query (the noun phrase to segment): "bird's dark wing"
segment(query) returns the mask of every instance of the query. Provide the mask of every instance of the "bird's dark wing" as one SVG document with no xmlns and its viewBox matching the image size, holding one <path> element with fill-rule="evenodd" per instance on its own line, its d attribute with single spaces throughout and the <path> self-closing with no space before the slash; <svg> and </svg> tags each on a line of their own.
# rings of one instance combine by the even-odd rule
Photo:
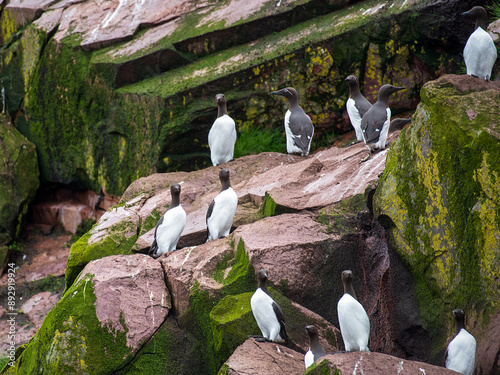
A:
<svg viewBox="0 0 500 375">
<path fill-rule="evenodd" d="M 289 121 L 289 126 L 291 131 L 294 136 L 294 142 L 297 147 L 304 151 L 308 151 L 309 144 L 313 135 L 314 128 L 311 120 L 309 116 L 302 110 L 292 111 Z"/>
<path fill-rule="evenodd" d="M 376 142 L 378 140 L 384 124 L 387 120 L 387 111 L 379 108 L 372 107 L 365 115 L 362 119 L 362 129 L 366 143 Z"/>
<path fill-rule="evenodd" d="M 208 220 L 211 216 L 212 215 L 215 203 L 215 200 L 212 200 L 211 204 L 209 206 L 206 216 L 206 221 L 208 224 Z"/>
<path fill-rule="evenodd" d="M 158 245 L 156 240 L 158 227 L 162 225 L 164 218 L 164 214 L 160 219 L 155 229 L 154 238 L 153 244 L 152 244 L 148 253 L 150 255 L 154 255 L 156 252 L 158 248 Z"/>
<path fill-rule="evenodd" d="M 278 320 L 280 324 L 280 334 L 281 338 L 287 342 L 289 341 L 286 331 L 285 326 L 285 320 L 283 311 L 277 303 L 273 301 L 272 306 Z"/>
<path fill-rule="evenodd" d="M 362 118 L 367 111 L 372 107 L 372 105 L 364 96 L 360 95 L 358 99 L 357 97 L 355 100 L 355 106 L 361 118 Z"/>
<path fill-rule="evenodd" d="M 212 215 L 215 204 L 215 200 L 212 200 L 212 201 L 209 206 L 206 217 L 207 231 L 207 235 L 206 239 L 207 241 L 210 236 L 210 234 L 208 226 L 208 220 L 211 216 Z"/>
</svg>

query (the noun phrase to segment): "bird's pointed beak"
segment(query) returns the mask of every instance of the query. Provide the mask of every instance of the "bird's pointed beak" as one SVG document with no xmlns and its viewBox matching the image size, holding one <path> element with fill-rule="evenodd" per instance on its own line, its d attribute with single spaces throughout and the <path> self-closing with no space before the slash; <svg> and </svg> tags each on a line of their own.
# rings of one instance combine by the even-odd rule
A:
<svg viewBox="0 0 500 375">
<path fill-rule="evenodd" d="M 465 16 L 470 16 L 470 14 L 471 16 L 470 11 L 465 11 L 467 12 L 464 12 L 460 15 Z"/>
<path fill-rule="evenodd" d="M 407 88 L 405 87 L 395 87 L 395 91 L 399 91 L 404 90 Z"/>
<path fill-rule="evenodd" d="M 271 92 L 270 95 L 282 95 L 282 93 L 278 91 L 273 91 L 275 92 Z"/>
</svg>

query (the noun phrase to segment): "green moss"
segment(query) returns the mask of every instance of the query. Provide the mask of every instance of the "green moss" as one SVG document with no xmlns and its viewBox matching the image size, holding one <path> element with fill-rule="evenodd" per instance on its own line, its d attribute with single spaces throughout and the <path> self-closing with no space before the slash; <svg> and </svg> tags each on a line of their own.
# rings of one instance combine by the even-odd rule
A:
<svg viewBox="0 0 500 375">
<path fill-rule="evenodd" d="M 259 210 L 259 214 L 264 218 L 265 217 L 270 217 L 275 215 L 276 211 L 277 205 L 269 193 L 266 191 L 262 202 Z"/>
<path fill-rule="evenodd" d="M 35 147 L 22 136 L 6 118 L 5 115 L 0 115 L 0 159 L 4 161 L 0 164 L 0 193 L 0 247 L 16 239 L 21 232 L 23 226 L 28 212 L 28 205 L 34 197 L 39 185 L 37 158 Z"/>
<path fill-rule="evenodd" d="M 284 140 L 285 136 L 284 132 L 282 128 L 273 129 L 261 128 L 251 128 L 241 131 L 238 136 L 234 151 L 234 157 L 237 158 L 247 155 L 254 154 L 258 154 L 264 152 L 283 152 L 285 148 Z"/>
<path fill-rule="evenodd" d="M 331 370 L 329 365 L 330 361 L 326 359 L 323 359 L 319 364 L 315 363 L 312 364 L 304 373 L 304 375 L 342 375 L 342 373 L 335 365 L 334 367 L 332 371 L 332 368 Z"/>
<path fill-rule="evenodd" d="M 210 315 L 214 344 L 214 348 L 220 357 L 227 358 L 233 353 L 235 349 L 245 341 L 251 335 L 256 335 L 261 333 L 253 316 L 250 304 L 250 300 L 254 292 L 248 292 L 243 294 L 233 295 L 229 295 L 221 299 L 217 305 L 211 310 Z"/>
<path fill-rule="evenodd" d="M 218 373 L 218 375 L 229 375 L 229 366 L 226 364 L 224 364 L 220 369 Z"/>
<path fill-rule="evenodd" d="M 96 316 L 94 303 L 96 299 L 93 289 L 92 275 L 87 275 L 71 287 L 61 300 L 48 314 L 41 327 L 16 362 L 15 368 L 8 370 L 7 374 L 37 373 L 41 372 L 54 373 L 112 373 L 133 357 L 131 351 L 126 344 L 126 336 L 127 330 L 122 318 L 121 322 L 124 330 L 114 330 L 106 326 L 102 326 Z"/>
<path fill-rule="evenodd" d="M 136 241 L 137 237 L 137 224 L 132 221 L 128 215 L 123 220 L 110 227 L 101 228 L 100 226 L 106 226 L 105 221 L 95 226 L 75 243 L 71 246 L 71 250 L 68 259 L 65 276 L 66 285 L 65 292 L 66 293 L 86 264 L 92 260 L 99 259 L 111 255 L 128 254 L 132 254 L 132 247 Z M 100 232 L 104 232 L 97 236 L 99 239 L 94 239 L 89 243 L 93 235 Z M 114 208 L 117 210 L 126 210 L 125 206 L 120 208 Z"/>
<path fill-rule="evenodd" d="M 157 375 L 200 374 L 205 372 L 203 365 L 199 360 L 199 355 L 195 352 L 192 344 L 193 338 L 178 328 L 175 318 L 171 317 L 166 320 L 151 339 L 142 347 L 131 362 L 124 368 L 114 373 L 116 375 L 140 375 L 144 374 Z"/>
<path fill-rule="evenodd" d="M 340 233 L 343 235 L 347 235 L 357 233 L 357 221 L 356 214 L 366 208 L 366 199 L 363 194 L 359 194 L 330 206 L 320 209 L 318 219 L 321 224 L 326 225 L 328 233 Z"/>
</svg>

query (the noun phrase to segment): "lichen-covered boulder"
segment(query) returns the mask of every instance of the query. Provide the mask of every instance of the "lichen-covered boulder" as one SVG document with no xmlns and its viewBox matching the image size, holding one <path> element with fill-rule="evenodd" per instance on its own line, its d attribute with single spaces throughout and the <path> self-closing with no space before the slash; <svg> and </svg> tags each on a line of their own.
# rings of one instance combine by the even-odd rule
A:
<svg viewBox="0 0 500 375">
<path fill-rule="evenodd" d="M 0 165 L 0 248 L 15 239 L 19 234 L 28 211 L 28 205 L 34 197 L 39 185 L 39 177 L 37 157 L 36 151 L 34 145 L 25 138 L 7 119 L 4 115 L 0 114 Z M 3 268 L 6 257 L 0 257 L 0 268 Z"/>
<path fill-rule="evenodd" d="M 361 352 L 350 352 L 329 354 L 325 357 L 318 360 L 304 372 L 304 375 L 343 374 L 377 374 L 400 375 L 414 375 L 418 374 L 435 375 L 450 375 L 457 374 L 457 372 L 441 367 L 421 362 L 406 360 L 381 353 L 371 352 Z"/>
<path fill-rule="evenodd" d="M 163 271 L 159 263 L 150 257 L 140 254 L 125 256 L 111 256 L 89 263 L 76 281 L 58 303 L 48 314 L 41 327 L 17 360 L 16 364 L 8 370 L 6 374 L 19 374 L 44 372 L 56 374 L 78 374 L 113 373 L 128 363 L 164 322 L 171 307 L 170 296 L 165 284 Z"/>
<path fill-rule="evenodd" d="M 389 152 L 386 167 L 374 197 L 374 213 L 390 231 L 393 242 L 413 272 L 422 316 L 434 340 L 434 354 L 444 351 L 446 337 L 451 337 L 453 331 L 452 308 L 461 308 L 476 322 L 471 328 L 473 334 L 480 333 L 482 322 L 487 322 L 491 314 L 500 310 L 500 265 L 498 256 L 500 245 L 500 117 L 498 106 L 500 99 L 500 83 L 480 80 L 470 76 L 447 75 L 425 85 L 421 92 L 422 101 L 413 117 L 411 125 L 403 131 Z"/>
</svg>

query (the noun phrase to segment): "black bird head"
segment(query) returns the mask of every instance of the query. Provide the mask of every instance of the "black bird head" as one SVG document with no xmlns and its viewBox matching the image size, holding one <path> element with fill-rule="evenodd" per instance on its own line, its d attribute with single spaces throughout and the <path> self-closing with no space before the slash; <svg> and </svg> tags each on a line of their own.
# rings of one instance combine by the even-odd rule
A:
<svg viewBox="0 0 500 375">
<path fill-rule="evenodd" d="M 354 83 L 358 83 L 358 79 L 353 75 L 349 75 L 346 79 L 345 77 L 345 81 L 349 83 L 349 84 Z"/>
<path fill-rule="evenodd" d="M 482 17 L 487 18 L 487 14 L 486 9 L 480 6 L 474 6 L 473 8 L 461 14 L 464 16 L 469 16 L 477 19 L 478 18 Z"/>
<path fill-rule="evenodd" d="M 476 19 L 476 27 L 474 28 L 480 27 L 485 30 L 486 30 L 486 24 L 488 17 L 486 10 L 482 7 L 480 6 L 476 6 L 466 12 L 462 13 L 463 16 L 469 16 L 475 19 Z"/>
<path fill-rule="evenodd" d="M 170 190 L 172 196 L 176 195 L 179 196 L 181 191 L 181 186 L 177 183 L 175 183 L 171 185 Z"/>
<path fill-rule="evenodd" d="M 221 169 L 219 173 L 219 178 L 222 186 L 222 190 L 224 190 L 230 187 L 230 179 L 229 175 L 230 173 L 228 169 Z"/>
<path fill-rule="evenodd" d="M 352 282 L 353 276 L 352 271 L 350 270 L 344 270 L 342 273 L 342 281 L 345 282 Z"/>
<path fill-rule="evenodd" d="M 263 282 L 267 281 L 268 276 L 267 275 L 267 271 L 264 269 L 260 269 L 257 274 L 257 278 L 259 282 Z"/>
<path fill-rule="evenodd" d="M 221 104 L 226 103 L 226 100 L 224 94 L 218 94 L 215 96 L 216 100 L 216 101 L 218 105 Z"/>
<path fill-rule="evenodd" d="M 294 88 L 290 87 L 288 87 L 277 91 L 269 93 L 272 95 L 276 95 L 283 96 L 288 99 L 297 98 L 298 98 L 298 96 L 297 92 Z"/>
<path fill-rule="evenodd" d="M 305 327 L 307 334 L 308 332 L 309 337 L 316 336 L 318 335 L 318 331 L 317 328 L 313 325 L 309 325 Z"/>
</svg>

